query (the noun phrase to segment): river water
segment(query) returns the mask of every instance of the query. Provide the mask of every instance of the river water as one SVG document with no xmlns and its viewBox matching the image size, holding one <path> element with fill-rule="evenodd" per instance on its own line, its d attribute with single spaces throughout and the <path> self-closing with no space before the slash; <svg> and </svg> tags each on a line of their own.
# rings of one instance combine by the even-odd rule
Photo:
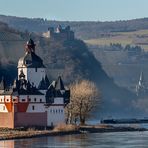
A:
<svg viewBox="0 0 148 148">
<path fill-rule="evenodd" d="M 144 131 L 146 132 L 123 132 L 103 133 L 94 133 L 88 134 L 90 133 L 78 135 L 58 136 L 52 137 L 32 138 L 30 139 L 12 140 L 0 141 L 0 148 L 45 148 L 148 148 L 148 131 Z"/>
</svg>

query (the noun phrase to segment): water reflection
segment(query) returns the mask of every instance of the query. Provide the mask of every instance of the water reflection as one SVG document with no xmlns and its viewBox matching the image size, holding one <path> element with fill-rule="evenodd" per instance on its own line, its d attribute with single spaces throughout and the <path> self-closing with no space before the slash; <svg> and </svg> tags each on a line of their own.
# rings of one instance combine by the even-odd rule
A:
<svg viewBox="0 0 148 148">
<path fill-rule="evenodd" d="M 62 136 L 50 137 L 34 138 L 30 139 L 12 140 L 0 141 L 0 148 L 56 148 L 60 147 L 67 148 L 92 148 L 112 148 L 110 147 L 117 148 L 138 148 L 148 147 L 148 132 L 119 132 L 117 133 L 107 133 L 87 134 L 76 135 Z"/>
<path fill-rule="evenodd" d="M 13 143 L 16 143 L 12 140 L 8 140 L 10 141 L 0 141 L 0 148 L 15 148 L 15 144 Z"/>
</svg>

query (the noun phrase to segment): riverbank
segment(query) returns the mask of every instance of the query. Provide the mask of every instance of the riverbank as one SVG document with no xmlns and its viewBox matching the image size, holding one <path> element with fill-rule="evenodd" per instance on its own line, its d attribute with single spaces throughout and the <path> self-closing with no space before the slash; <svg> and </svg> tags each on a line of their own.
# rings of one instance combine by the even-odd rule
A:
<svg viewBox="0 0 148 148">
<path fill-rule="evenodd" d="M 109 125 L 100 124 L 100 125 L 93 126 L 87 125 L 89 126 L 85 126 L 67 125 L 61 125 L 56 127 L 52 130 L 47 130 L 43 129 L 41 130 L 33 128 L 23 129 L 6 129 L 0 128 L 0 140 L 20 139 L 27 138 L 41 137 L 46 136 L 61 136 L 66 135 L 90 133 L 94 133 L 111 132 L 118 132 L 135 131 L 147 131 L 147 129 L 138 127 L 133 127 L 127 126 L 129 127 L 121 126 L 117 127 Z"/>
</svg>

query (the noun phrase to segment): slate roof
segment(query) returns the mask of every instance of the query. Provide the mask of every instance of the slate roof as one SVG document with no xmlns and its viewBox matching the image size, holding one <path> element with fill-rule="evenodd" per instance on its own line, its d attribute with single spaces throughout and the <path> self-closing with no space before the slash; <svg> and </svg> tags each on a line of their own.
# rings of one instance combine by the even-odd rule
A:
<svg viewBox="0 0 148 148">
<path fill-rule="evenodd" d="M 47 104 L 51 105 L 49 104 L 54 103 L 54 99 L 55 97 L 59 97 L 64 98 L 64 104 L 68 104 L 70 101 L 70 90 L 66 90 L 64 86 L 63 82 L 60 76 L 59 76 L 57 80 L 58 81 L 53 81 L 50 86 L 49 86 L 45 96 L 46 98 L 46 104 L 49 105 Z"/>
<path fill-rule="evenodd" d="M 43 77 L 39 84 L 38 89 L 41 90 L 47 90 L 49 86 L 50 83 L 48 78 L 46 74 L 45 79 Z"/>
<path fill-rule="evenodd" d="M 58 79 L 55 84 L 55 89 L 58 90 L 65 90 L 63 82 L 61 78 L 61 76 L 59 76 Z"/>
<path fill-rule="evenodd" d="M 20 95 L 45 95 L 43 94 L 35 87 L 30 84 L 30 82 L 24 79 L 19 79 L 21 80 L 15 80 L 13 87 L 13 93 L 16 93 Z"/>
<path fill-rule="evenodd" d="M 45 68 L 44 63 L 43 65 L 43 60 L 38 56 L 34 53 L 36 52 L 27 52 L 24 57 L 20 58 L 19 61 L 20 62 L 24 65 L 29 68 Z"/>
<path fill-rule="evenodd" d="M 19 63 L 21 63 L 21 65 L 25 65 L 26 67 L 33 68 L 43 68 L 45 67 L 43 63 L 43 61 L 40 57 L 36 55 L 35 50 L 35 45 L 32 39 L 31 39 L 27 42 L 26 49 L 27 47 L 26 52 L 26 54 L 22 57 L 19 59 Z"/>
</svg>

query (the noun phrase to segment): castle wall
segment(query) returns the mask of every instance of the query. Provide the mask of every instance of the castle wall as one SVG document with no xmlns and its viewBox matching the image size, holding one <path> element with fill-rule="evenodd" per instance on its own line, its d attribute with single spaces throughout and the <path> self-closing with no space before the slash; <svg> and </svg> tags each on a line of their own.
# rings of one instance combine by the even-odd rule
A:
<svg viewBox="0 0 148 148">
<path fill-rule="evenodd" d="M 25 76 L 25 79 L 30 81 L 31 84 L 34 83 L 34 86 L 38 87 L 39 84 L 43 77 L 44 79 L 45 77 L 45 68 L 28 68 L 24 67 L 26 68 L 18 68 L 18 80 L 19 78 L 20 72 L 22 69 Z"/>
<path fill-rule="evenodd" d="M 5 113 L 0 112 L 0 127 L 10 128 L 14 128 L 14 116 L 13 112 Z"/>
<path fill-rule="evenodd" d="M 27 80 L 31 81 L 30 82 L 30 83 L 34 83 L 35 86 L 38 87 L 40 82 L 42 79 L 43 78 L 45 78 L 45 68 L 28 68 L 27 71 Z"/>
<path fill-rule="evenodd" d="M 54 103 L 52 104 L 64 104 L 64 99 L 61 97 L 57 97 L 55 98 L 54 99 Z"/>
<path fill-rule="evenodd" d="M 5 103 L 5 99 L 4 95 L 1 95 L 0 98 L 0 112 L 5 112 L 3 113 L 7 112 L 8 112 L 8 111 L 6 107 L 4 101 Z"/>
<path fill-rule="evenodd" d="M 44 107 L 45 101 L 45 96 L 43 95 L 21 95 L 19 98 L 19 102 L 24 103 L 24 102 L 28 102 L 29 104 L 27 108 L 26 112 L 37 112 L 35 113 L 41 112 L 45 112 L 45 105 Z"/>
<path fill-rule="evenodd" d="M 65 117 L 64 106 L 58 105 L 60 106 L 56 105 L 55 106 L 51 106 L 48 108 L 47 115 L 47 126 L 56 125 L 61 123 L 65 123 Z"/>
<path fill-rule="evenodd" d="M 4 113 L 8 112 L 8 111 L 4 103 L 1 103 L 0 106 L 0 112 L 4 112 Z"/>
<path fill-rule="evenodd" d="M 47 112 L 41 113 L 22 113 L 18 112 L 16 113 L 15 114 L 14 118 L 15 124 L 14 122 L 15 127 L 24 126 L 47 126 Z"/>
<path fill-rule="evenodd" d="M 11 112 L 12 110 L 12 104 L 11 95 L 1 95 L 0 98 L 0 112 L 5 112 L 3 113 L 7 112 Z"/>
<path fill-rule="evenodd" d="M 26 112 L 31 112 L 29 113 L 33 112 L 31 113 L 37 112 L 35 113 L 45 112 L 45 108 L 44 103 L 29 103 L 28 107 Z"/>
</svg>

